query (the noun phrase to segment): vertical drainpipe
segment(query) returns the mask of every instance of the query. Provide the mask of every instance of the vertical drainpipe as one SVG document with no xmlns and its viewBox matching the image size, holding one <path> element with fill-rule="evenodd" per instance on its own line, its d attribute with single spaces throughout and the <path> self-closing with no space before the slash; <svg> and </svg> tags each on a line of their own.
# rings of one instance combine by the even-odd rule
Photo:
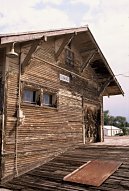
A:
<svg viewBox="0 0 129 191">
<path fill-rule="evenodd" d="M 84 117 L 84 100 L 83 96 L 81 96 L 82 98 L 82 118 L 83 132 L 83 144 L 87 143 L 86 142 L 85 137 L 85 130 Z"/>
<path fill-rule="evenodd" d="M 19 73 L 18 78 L 18 101 L 17 116 L 17 121 L 15 135 L 15 166 L 16 176 L 18 176 L 18 166 L 17 162 L 18 164 L 17 160 L 18 156 L 17 157 L 18 153 L 18 127 L 20 126 L 19 113 L 20 115 L 21 105 L 20 107 L 21 103 L 21 82 L 20 84 L 21 76 L 21 44 L 20 46 L 19 57 L 18 59 L 19 71 L 18 75 Z"/>
</svg>

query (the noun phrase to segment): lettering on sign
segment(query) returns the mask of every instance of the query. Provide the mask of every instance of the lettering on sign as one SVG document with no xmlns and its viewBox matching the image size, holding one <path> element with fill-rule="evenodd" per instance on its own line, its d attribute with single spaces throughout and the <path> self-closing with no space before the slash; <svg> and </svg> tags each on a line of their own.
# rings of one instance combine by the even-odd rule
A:
<svg viewBox="0 0 129 191">
<path fill-rule="evenodd" d="M 62 74 L 60 74 L 60 80 L 63 81 L 67 82 L 68 84 L 70 81 L 70 77 Z"/>
</svg>

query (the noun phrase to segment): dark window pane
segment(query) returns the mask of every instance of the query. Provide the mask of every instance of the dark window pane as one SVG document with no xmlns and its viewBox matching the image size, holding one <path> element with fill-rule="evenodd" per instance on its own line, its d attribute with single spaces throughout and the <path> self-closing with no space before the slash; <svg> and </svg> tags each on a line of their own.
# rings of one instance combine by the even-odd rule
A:
<svg viewBox="0 0 129 191">
<path fill-rule="evenodd" d="M 36 96 L 36 92 L 31 90 L 26 90 L 28 89 L 24 90 L 23 100 L 26 102 L 34 103 L 35 101 Z"/>
<path fill-rule="evenodd" d="M 51 106 L 52 104 L 52 95 L 48 94 L 45 93 L 43 97 L 43 102 L 46 106 L 47 105 Z"/>
<path fill-rule="evenodd" d="M 74 63 L 74 53 L 70 50 L 66 49 L 65 52 L 66 59 L 65 57 L 66 64 L 72 65 L 73 67 Z"/>
</svg>

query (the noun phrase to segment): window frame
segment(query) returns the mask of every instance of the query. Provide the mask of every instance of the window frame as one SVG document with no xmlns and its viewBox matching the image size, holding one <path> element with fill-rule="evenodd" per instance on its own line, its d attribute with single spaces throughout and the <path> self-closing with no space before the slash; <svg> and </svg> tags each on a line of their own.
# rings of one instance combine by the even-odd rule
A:
<svg viewBox="0 0 129 191">
<path fill-rule="evenodd" d="M 40 102 L 41 98 L 41 91 L 33 88 L 27 87 L 26 86 L 23 90 L 22 97 L 22 102 L 25 103 L 35 105 L 39 105 L 40 107 L 41 103 L 41 100 Z M 34 95 L 32 95 L 33 97 L 33 101 L 25 100 L 25 94 L 24 96 L 25 92 L 26 91 L 30 92 Z"/>
<path fill-rule="evenodd" d="M 42 87 L 36 88 L 36 85 L 34 85 L 22 83 L 21 86 L 21 103 L 24 104 L 30 105 L 33 106 L 39 106 L 41 107 L 57 109 L 58 107 L 58 90 L 56 90 L 50 89 L 46 87 Z M 50 104 L 45 104 L 43 98 L 44 100 L 44 94 L 46 94 L 52 96 L 50 99 L 51 100 L 53 101 L 50 101 Z M 25 91 L 29 91 L 33 94 L 34 98 L 33 96 L 33 100 L 32 102 L 32 98 L 30 98 L 30 100 L 25 99 Z M 32 97 L 32 96 L 31 94 L 30 97 Z"/>
<path fill-rule="evenodd" d="M 66 49 L 65 47 L 65 63 L 68 65 L 73 67 L 74 65 L 74 53 L 71 49 L 67 47 Z"/>
<path fill-rule="evenodd" d="M 57 108 L 57 93 L 54 93 L 50 91 L 45 91 L 44 90 L 43 95 L 41 102 L 42 106 L 53 108 Z M 45 103 L 44 101 L 44 97 L 45 95 L 50 96 L 48 98 L 50 102 L 49 103 Z"/>
</svg>

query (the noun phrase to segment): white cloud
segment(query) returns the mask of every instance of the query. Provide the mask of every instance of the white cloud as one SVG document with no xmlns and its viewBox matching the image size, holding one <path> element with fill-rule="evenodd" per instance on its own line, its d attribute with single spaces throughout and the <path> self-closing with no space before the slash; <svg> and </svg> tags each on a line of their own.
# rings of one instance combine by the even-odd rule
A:
<svg viewBox="0 0 129 191">
<path fill-rule="evenodd" d="M 0 25 L 1 33 L 10 32 L 15 32 L 33 30 L 40 30 L 56 28 L 60 28 L 69 27 L 73 25 L 72 21 L 69 18 L 65 12 L 56 8 L 52 7 L 49 3 L 57 4 L 61 3 L 61 0 L 53 0 L 55 1 L 49 0 L 41 0 L 43 1 L 35 0 L 23 0 L 20 4 L 19 1 L 13 0 L 12 1 L 6 0 L 2 2 L 0 0 L 1 6 L 2 4 L 0 11 Z M 46 3 L 45 7 L 41 9 L 36 8 L 37 3 L 39 3 L 42 2 Z"/>
<path fill-rule="evenodd" d="M 13 1 L 7 0 L 2 1 L 4 0 L 0 0 L 1 7 L 0 11 L 4 11 L 9 14 L 11 14 L 9 13 L 15 10 L 18 12 L 19 10 L 23 8 L 32 7 L 37 3 L 40 1 L 38 0 L 22 0 L 21 2 L 16 0 L 11 0 Z"/>
<path fill-rule="evenodd" d="M 69 18 L 66 13 L 62 11 L 48 6 L 48 7 L 44 8 L 46 9 L 40 10 L 42 11 L 37 10 L 34 12 L 30 12 L 30 14 L 28 18 L 26 18 L 28 23 L 29 23 L 31 29 L 32 27 L 33 29 L 33 25 L 36 30 L 37 29 L 49 29 L 58 28 L 69 27 L 74 24 L 69 20 Z M 34 24 L 35 24 L 36 24 L 35 27 Z"/>
<path fill-rule="evenodd" d="M 87 12 L 83 18 L 82 24 L 90 23 L 89 26 L 92 30 L 98 42 L 102 49 L 110 60 L 112 65 L 117 63 L 118 68 L 114 67 L 114 71 L 115 70 L 119 68 L 119 70 L 123 69 L 123 64 L 125 64 L 126 65 L 129 48 L 128 42 L 127 39 L 129 39 L 129 15 L 127 10 L 129 10 L 129 1 L 125 0 L 118 1 L 117 5 L 115 0 L 113 1 L 114 0 L 111 1 L 101 1 L 101 5 L 102 6 L 95 8 L 96 9 L 100 10 L 98 12 L 94 14 L 94 12 L 95 12 L 94 7 L 90 7 L 89 11 Z M 125 61 L 125 63 L 123 63 L 123 62 L 123 57 Z"/>
<path fill-rule="evenodd" d="M 39 2 L 48 3 L 54 4 L 58 5 L 62 3 L 64 1 L 62 0 L 42 0 Z"/>
<path fill-rule="evenodd" d="M 100 1 L 101 0 L 70 0 L 70 3 L 74 4 L 78 4 L 76 3 L 81 4 L 85 4 L 89 6 L 95 6 L 99 5 Z"/>
</svg>

